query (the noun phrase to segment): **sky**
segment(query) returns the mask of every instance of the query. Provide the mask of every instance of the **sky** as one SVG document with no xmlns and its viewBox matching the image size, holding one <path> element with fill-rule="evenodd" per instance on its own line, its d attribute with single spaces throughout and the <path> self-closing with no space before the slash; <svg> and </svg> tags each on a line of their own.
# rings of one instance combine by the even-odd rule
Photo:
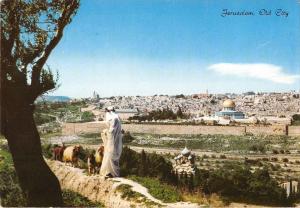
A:
<svg viewBox="0 0 300 208">
<path fill-rule="evenodd" d="M 58 71 L 60 87 L 50 95 L 63 95 L 76 98 L 92 96 L 93 91 L 98 92 L 101 97 L 110 96 L 119 96 L 166 94 L 170 95 L 203 93 L 207 90 L 211 93 L 223 93 L 227 92 L 240 93 L 248 91 L 261 92 L 300 90 L 300 0 L 166 0 L 82 0 L 80 8 L 70 25 L 65 29 L 63 38 L 51 55 L 47 63 L 53 71 Z M 227 15 L 223 14 L 225 10 L 229 12 L 252 13 L 252 15 Z"/>
</svg>

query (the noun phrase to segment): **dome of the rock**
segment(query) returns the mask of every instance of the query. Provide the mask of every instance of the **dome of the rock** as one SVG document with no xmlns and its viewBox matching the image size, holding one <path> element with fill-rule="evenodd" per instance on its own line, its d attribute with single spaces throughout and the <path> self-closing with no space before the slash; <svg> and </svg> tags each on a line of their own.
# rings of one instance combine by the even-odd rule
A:
<svg viewBox="0 0 300 208">
<path fill-rule="evenodd" d="M 223 109 L 220 111 L 215 113 L 216 116 L 219 117 L 234 119 L 244 119 L 245 117 L 244 113 L 242 112 L 236 111 L 235 108 L 236 107 L 235 102 L 230 99 L 228 99 L 223 102 Z"/>
<path fill-rule="evenodd" d="M 228 99 L 223 102 L 223 107 L 226 108 L 235 108 L 235 102 L 230 99 Z"/>
</svg>

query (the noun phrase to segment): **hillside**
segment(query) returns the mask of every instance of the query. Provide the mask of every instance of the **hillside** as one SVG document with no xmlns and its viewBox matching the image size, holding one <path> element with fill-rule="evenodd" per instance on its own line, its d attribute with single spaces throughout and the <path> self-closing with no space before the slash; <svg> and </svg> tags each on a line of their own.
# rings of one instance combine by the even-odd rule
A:
<svg viewBox="0 0 300 208">
<path fill-rule="evenodd" d="M 121 206 L 124 207 L 159 207 L 163 206 L 169 208 L 177 208 L 181 207 L 192 208 L 200 207 L 200 205 L 193 203 L 184 202 L 170 203 L 164 203 L 150 195 L 147 189 L 141 185 L 131 180 L 123 178 L 117 178 L 105 180 L 101 177 L 99 175 L 89 176 L 81 169 L 75 168 L 68 166 L 61 162 L 56 161 L 46 160 L 49 166 L 58 178 L 60 182 L 62 188 L 76 192 L 86 197 L 92 201 L 104 203 L 105 207 L 116 208 Z"/>
<path fill-rule="evenodd" d="M 54 96 L 44 95 L 40 97 L 37 100 L 37 102 L 41 102 L 45 101 L 50 102 L 68 102 L 72 99 L 70 97 L 66 96 Z"/>
</svg>

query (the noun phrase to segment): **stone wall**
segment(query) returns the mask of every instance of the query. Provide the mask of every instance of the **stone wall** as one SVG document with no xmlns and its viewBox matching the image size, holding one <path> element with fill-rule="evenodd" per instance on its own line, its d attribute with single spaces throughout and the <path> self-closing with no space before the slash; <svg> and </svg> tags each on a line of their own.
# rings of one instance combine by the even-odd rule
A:
<svg viewBox="0 0 300 208">
<path fill-rule="evenodd" d="M 91 122 L 87 123 L 64 123 L 62 127 L 62 133 L 65 135 L 71 135 L 83 133 L 100 133 L 103 129 L 107 128 L 107 127 L 104 122 Z"/>
<path fill-rule="evenodd" d="M 124 129 L 125 130 L 136 133 L 140 133 L 159 134 L 214 134 L 233 135 L 241 135 L 245 133 L 245 127 L 222 126 L 216 126 L 184 125 L 170 125 L 140 124 L 125 124 L 123 125 L 122 125 Z"/>
<path fill-rule="evenodd" d="M 300 126 L 289 126 L 288 131 L 288 135 L 291 136 L 300 136 Z"/>
<path fill-rule="evenodd" d="M 236 135 L 243 135 L 245 132 L 245 127 L 221 126 L 205 126 L 183 125 L 173 125 L 139 124 L 122 124 L 122 128 L 126 131 L 134 133 L 138 133 L 161 134 L 213 134 Z M 62 131 L 64 135 L 69 135 L 83 133 L 98 133 L 102 131 L 106 126 L 102 121 L 97 123 L 64 123 Z"/>
<path fill-rule="evenodd" d="M 150 124 L 123 124 L 122 126 L 125 131 L 129 131 L 133 133 L 163 134 L 211 134 L 234 135 L 243 135 L 247 133 L 255 135 L 281 135 L 300 136 L 300 127 L 294 126 L 277 125 L 267 126 L 211 126 L 189 125 L 172 125 Z M 93 122 L 89 123 L 67 123 L 63 124 L 63 134 L 68 135 L 83 133 L 100 133 L 103 129 L 107 128 L 104 122 Z"/>
<path fill-rule="evenodd" d="M 246 132 L 255 135 L 287 135 L 287 127 L 284 125 L 272 125 L 270 126 L 246 126 Z"/>
</svg>

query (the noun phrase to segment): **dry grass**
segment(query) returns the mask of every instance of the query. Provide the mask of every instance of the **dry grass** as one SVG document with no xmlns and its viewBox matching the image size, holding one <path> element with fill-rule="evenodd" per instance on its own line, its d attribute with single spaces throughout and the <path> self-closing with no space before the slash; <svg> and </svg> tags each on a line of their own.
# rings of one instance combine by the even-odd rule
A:
<svg viewBox="0 0 300 208">
<path fill-rule="evenodd" d="M 192 193 L 194 194 L 188 193 L 182 193 L 182 197 L 183 201 L 195 203 L 202 205 L 208 205 L 212 207 L 223 207 L 227 205 L 228 204 L 224 202 L 219 195 L 215 194 L 208 196 L 200 192 L 196 193 Z"/>
</svg>

